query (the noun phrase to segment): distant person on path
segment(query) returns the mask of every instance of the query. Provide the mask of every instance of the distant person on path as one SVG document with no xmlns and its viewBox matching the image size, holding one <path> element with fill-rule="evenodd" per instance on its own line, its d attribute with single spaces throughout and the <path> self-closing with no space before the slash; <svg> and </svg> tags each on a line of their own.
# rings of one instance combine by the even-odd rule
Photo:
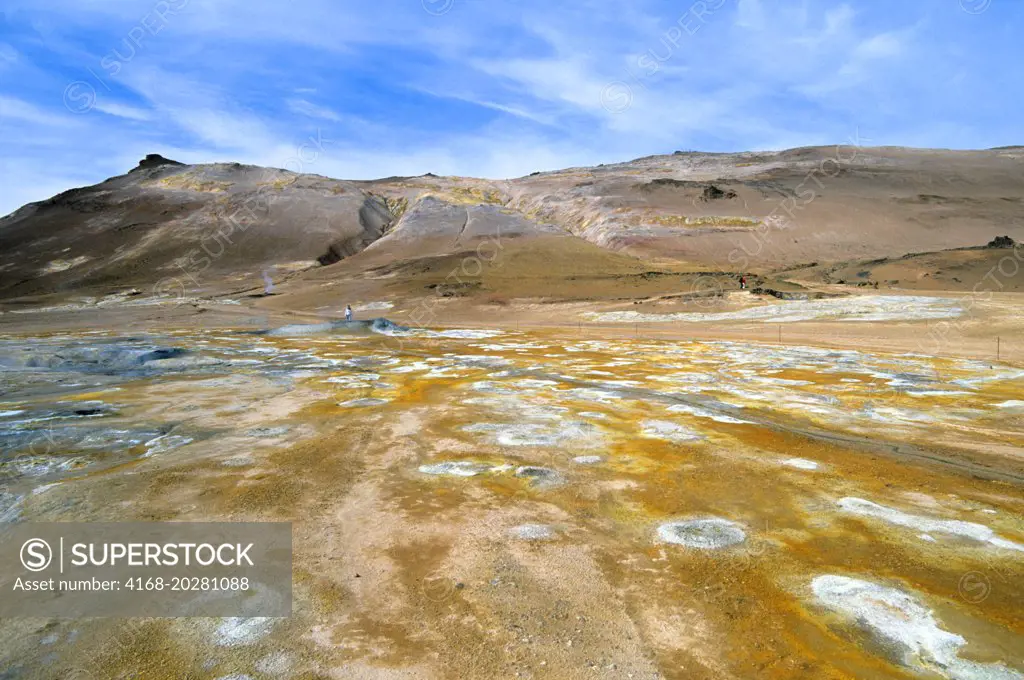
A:
<svg viewBox="0 0 1024 680">
<path fill-rule="evenodd" d="M 739 280 L 741 290 L 746 288 L 746 280 L 745 276 L 741 276 Z"/>
<path fill-rule="evenodd" d="M 353 317 L 353 314 L 352 309 L 350 305 L 347 305 L 345 311 L 345 320 L 348 321 L 352 321 Z"/>
</svg>

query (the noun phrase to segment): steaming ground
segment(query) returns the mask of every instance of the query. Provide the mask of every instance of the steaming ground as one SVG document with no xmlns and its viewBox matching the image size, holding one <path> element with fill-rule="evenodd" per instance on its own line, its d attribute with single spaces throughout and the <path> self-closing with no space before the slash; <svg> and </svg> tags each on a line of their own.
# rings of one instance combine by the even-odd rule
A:
<svg viewBox="0 0 1024 680">
<path fill-rule="evenodd" d="M 590 339 L 561 332 L 476 330 L 343 334 L 308 328 L 260 336 L 227 330 L 131 334 L 75 333 L 0 336 L 0 520 L 5 521 L 164 520 L 293 521 L 295 605 L 290 619 L 21 620 L 0 622 L 0 657 L 8 677 L 285 678 L 1024 678 L 1024 495 L 1024 369 L 997 362 L 753 342 Z"/>
</svg>

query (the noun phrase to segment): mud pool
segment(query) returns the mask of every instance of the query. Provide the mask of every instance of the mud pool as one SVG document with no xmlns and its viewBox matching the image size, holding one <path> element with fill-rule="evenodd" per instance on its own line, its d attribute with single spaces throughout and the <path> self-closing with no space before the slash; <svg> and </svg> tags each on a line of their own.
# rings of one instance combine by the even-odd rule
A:
<svg viewBox="0 0 1024 680">
<path fill-rule="evenodd" d="M 603 340 L 539 333 L 459 331 L 359 335 L 313 332 L 255 335 L 220 330 L 123 337 L 99 333 L 0 338 L 0 521 L 273 520 L 294 522 L 294 616 L 286 619 L 19 620 L 0 624 L 0 677 L 113 677 L 133 673 L 141 677 L 590 678 L 1024 678 L 1024 368 L 997 363 L 768 344 Z"/>
</svg>

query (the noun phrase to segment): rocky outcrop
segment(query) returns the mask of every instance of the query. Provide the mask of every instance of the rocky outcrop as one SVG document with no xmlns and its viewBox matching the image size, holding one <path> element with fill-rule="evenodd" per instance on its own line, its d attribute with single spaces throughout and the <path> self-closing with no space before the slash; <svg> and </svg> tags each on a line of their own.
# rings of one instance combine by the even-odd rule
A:
<svg viewBox="0 0 1024 680">
<path fill-rule="evenodd" d="M 840 294 L 825 293 L 816 291 L 780 291 L 775 289 L 762 287 L 756 287 L 750 290 L 750 294 L 771 296 L 783 300 L 813 300 L 844 297 Z"/>
<path fill-rule="evenodd" d="M 136 169 L 148 169 L 166 166 L 183 166 L 186 164 L 166 158 L 158 154 L 148 154 L 145 158 L 140 161 Z"/>
<path fill-rule="evenodd" d="M 987 244 L 986 248 L 1013 248 L 1016 243 L 1010 236 L 1000 236 L 995 238 Z"/>
</svg>

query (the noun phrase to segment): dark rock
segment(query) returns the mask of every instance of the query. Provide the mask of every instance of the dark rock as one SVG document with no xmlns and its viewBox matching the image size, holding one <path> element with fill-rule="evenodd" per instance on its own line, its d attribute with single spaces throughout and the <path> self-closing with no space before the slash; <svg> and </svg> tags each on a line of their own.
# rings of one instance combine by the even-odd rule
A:
<svg viewBox="0 0 1024 680">
<path fill-rule="evenodd" d="M 657 178 L 646 183 L 635 185 L 636 189 L 647 192 L 660 188 L 693 189 L 702 191 L 698 199 L 704 202 L 715 200 L 730 199 L 737 197 L 736 191 L 724 190 L 713 184 L 706 184 L 699 182 L 669 178 Z"/>
<path fill-rule="evenodd" d="M 995 249 L 1012 248 L 1015 246 L 1015 240 L 1008 236 L 998 236 L 988 243 L 986 247 Z"/>
<path fill-rule="evenodd" d="M 152 347 L 148 348 L 121 344 L 109 344 L 111 345 L 63 347 L 56 351 L 48 352 L 44 350 L 32 353 L 24 359 L 23 365 L 27 367 L 88 372 L 115 373 L 123 371 L 146 370 L 149 362 L 181 357 L 190 354 L 188 350 L 177 348 Z"/>
<path fill-rule="evenodd" d="M 149 154 L 139 162 L 137 169 L 146 169 L 164 166 L 182 166 L 186 164 L 174 160 L 168 159 L 158 154 Z"/>
<path fill-rule="evenodd" d="M 698 186 L 700 185 L 697 183 L 684 180 L 678 180 L 671 178 L 657 178 L 643 185 L 638 185 L 638 188 L 642 190 L 648 190 L 661 187 L 676 188 L 684 188 Z"/>
<path fill-rule="evenodd" d="M 73 414 L 79 416 L 87 416 L 102 415 L 108 412 L 108 410 L 104 408 L 84 408 L 80 409 L 73 410 Z"/>
<path fill-rule="evenodd" d="M 714 185 L 709 185 L 704 188 L 701 199 L 701 200 L 706 201 L 736 198 L 737 196 L 736 192 L 729 190 L 723 190 Z"/>
<path fill-rule="evenodd" d="M 160 348 L 144 353 L 137 358 L 137 363 L 142 364 L 152 361 L 156 361 L 180 357 L 188 354 L 188 350 L 180 348 Z"/>
<path fill-rule="evenodd" d="M 751 294 L 758 295 L 768 295 L 783 300 L 813 300 L 840 297 L 844 297 L 844 294 L 834 294 L 818 292 L 780 291 L 774 289 L 761 287 L 756 287 L 750 290 Z"/>
</svg>

